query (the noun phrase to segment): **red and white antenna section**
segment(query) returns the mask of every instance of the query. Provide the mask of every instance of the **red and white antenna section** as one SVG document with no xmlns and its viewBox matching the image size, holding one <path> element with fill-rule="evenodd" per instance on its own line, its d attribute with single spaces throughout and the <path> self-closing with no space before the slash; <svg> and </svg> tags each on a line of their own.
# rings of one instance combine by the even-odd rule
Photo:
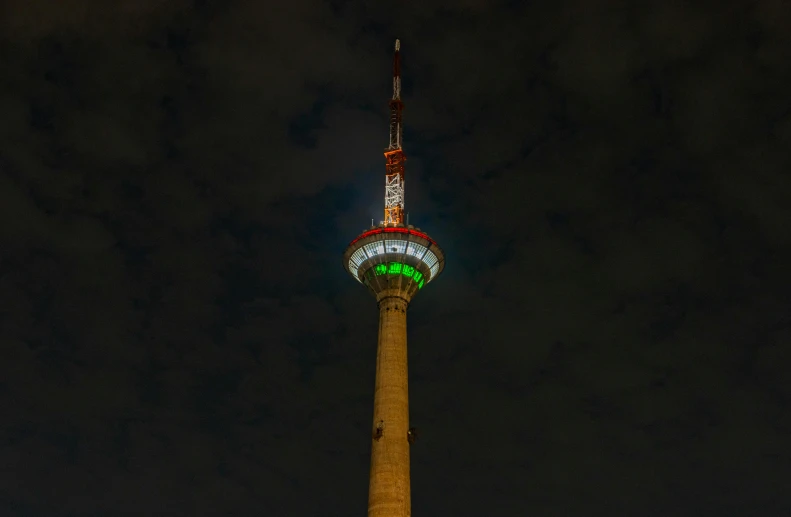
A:
<svg viewBox="0 0 791 517">
<path fill-rule="evenodd" d="M 384 225 L 396 225 L 403 224 L 404 190 L 404 185 L 403 176 L 399 174 L 389 174 L 386 176 L 385 195 L 385 219 L 383 222 Z"/>
<path fill-rule="evenodd" d="M 384 154 L 386 159 L 386 173 L 384 218 L 383 225 L 388 226 L 404 225 L 404 195 L 405 191 L 404 170 L 405 157 L 402 147 L 402 118 L 403 104 L 400 98 L 401 89 L 400 66 L 400 41 L 396 39 L 393 67 L 393 96 L 389 103 L 390 111 L 390 136 L 389 145 Z"/>
</svg>

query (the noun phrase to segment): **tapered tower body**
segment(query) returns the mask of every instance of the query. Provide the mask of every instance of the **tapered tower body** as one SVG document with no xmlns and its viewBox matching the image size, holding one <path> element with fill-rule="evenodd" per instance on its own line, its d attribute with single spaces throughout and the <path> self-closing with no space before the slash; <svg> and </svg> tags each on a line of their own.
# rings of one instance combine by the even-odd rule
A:
<svg viewBox="0 0 791 517">
<path fill-rule="evenodd" d="M 376 299 L 379 309 L 379 324 L 373 418 L 371 433 L 372 444 L 368 508 L 368 517 L 411 517 L 410 457 L 409 448 L 417 435 L 409 424 L 406 323 L 408 307 L 414 296 L 443 271 L 445 258 L 441 249 L 433 239 L 419 229 L 404 224 L 404 158 L 401 137 L 400 60 L 398 39 L 394 59 L 393 98 L 390 102 L 390 145 L 385 149 L 386 169 L 384 221 L 361 234 L 350 243 L 343 256 L 343 265 L 353 278 L 366 286 Z"/>
</svg>

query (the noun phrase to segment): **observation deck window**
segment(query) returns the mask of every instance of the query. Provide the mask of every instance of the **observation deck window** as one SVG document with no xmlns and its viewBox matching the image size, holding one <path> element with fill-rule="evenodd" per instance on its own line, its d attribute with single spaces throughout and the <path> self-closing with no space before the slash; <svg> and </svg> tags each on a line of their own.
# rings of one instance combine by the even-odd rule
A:
<svg viewBox="0 0 791 517">
<path fill-rule="evenodd" d="M 365 251 L 370 258 L 377 255 L 381 255 L 385 253 L 385 248 L 383 242 L 379 241 L 380 242 L 369 243 L 364 246 Z"/>
<path fill-rule="evenodd" d="M 427 248 L 417 243 L 413 242 L 409 242 L 406 249 L 406 254 L 409 255 L 414 256 L 421 259 L 427 250 Z"/>
<path fill-rule="evenodd" d="M 402 240 L 385 240 L 385 248 L 387 252 L 398 253 L 405 253 L 406 247 L 407 242 Z"/>
</svg>

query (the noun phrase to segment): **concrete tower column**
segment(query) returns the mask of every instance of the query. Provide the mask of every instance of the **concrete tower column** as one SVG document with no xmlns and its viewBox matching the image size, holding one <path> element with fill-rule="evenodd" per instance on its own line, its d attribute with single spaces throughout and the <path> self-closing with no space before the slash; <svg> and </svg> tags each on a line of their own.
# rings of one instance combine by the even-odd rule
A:
<svg viewBox="0 0 791 517">
<path fill-rule="evenodd" d="M 367 287 L 377 300 L 379 311 L 379 327 L 376 368 L 368 506 L 368 517 L 411 517 L 410 448 L 416 437 L 416 433 L 410 432 L 407 366 L 407 309 L 415 295 L 444 270 L 444 252 L 429 236 L 418 229 L 384 225 L 364 232 L 351 242 L 344 253 L 343 265 L 353 278 Z"/>
<path fill-rule="evenodd" d="M 373 434 L 369 490 L 368 517 L 411 517 L 410 464 L 408 434 L 409 425 L 408 402 L 406 317 L 408 301 L 401 297 L 384 294 L 379 300 L 379 332 L 377 354 L 374 405 Z"/>
</svg>

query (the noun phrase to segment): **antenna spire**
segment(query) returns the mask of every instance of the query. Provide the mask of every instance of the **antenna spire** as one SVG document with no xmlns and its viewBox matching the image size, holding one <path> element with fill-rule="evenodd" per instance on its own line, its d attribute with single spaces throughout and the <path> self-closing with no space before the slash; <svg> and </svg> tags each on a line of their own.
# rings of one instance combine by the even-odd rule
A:
<svg viewBox="0 0 791 517">
<path fill-rule="evenodd" d="M 395 47 L 393 67 L 393 100 L 400 100 L 401 87 L 400 76 L 400 40 L 396 38 Z"/>
<path fill-rule="evenodd" d="M 400 47 L 400 40 L 396 38 L 393 62 L 393 98 L 389 101 L 390 115 L 390 136 L 389 145 L 385 151 L 386 165 L 385 218 L 383 225 L 390 226 L 404 225 L 404 166 L 405 158 L 402 147 L 402 118 L 403 104 L 401 100 Z"/>
</svg>

